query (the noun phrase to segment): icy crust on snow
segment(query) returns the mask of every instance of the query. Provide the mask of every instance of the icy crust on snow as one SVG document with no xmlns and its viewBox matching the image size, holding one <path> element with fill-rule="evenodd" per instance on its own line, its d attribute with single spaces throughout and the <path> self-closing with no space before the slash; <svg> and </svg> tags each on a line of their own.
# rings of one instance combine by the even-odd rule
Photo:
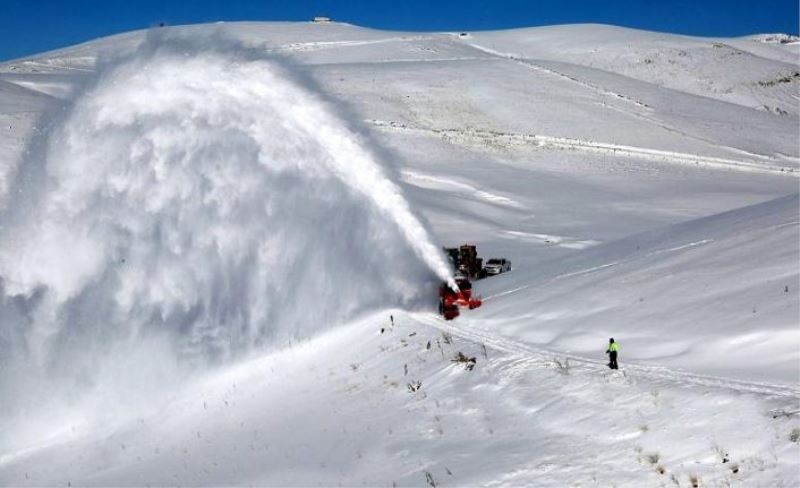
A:
<svg viewBox="0 0 800 488">
<path fill-rule="evenodd" d="M 38 140 L 34 140 L 15 180 L 15 197 L 0 218 L 0 352 L 5 366 L 0 377 L 3 411 L 44 400 L 34 384 L 79 396 L 84 388 L 104 392 L 97 397 L 136 395 L 137 388 L 158 388 L 148 382 L 167 383 L 181 366 L 194 368 L 236 358 L 257 349 L 276 347 L 333 326 L 375 307 L 429 305 L 436 281 L 449 279 L 451 270 L 389 175 L 393 174 L 367 141 L 332 111 L 332 106 L 310 91 L 281 63 L 217 38 L 193 42 L 157 37 L 150 40 L 135 53 L 101 67 L 97 77 Z M 2 440 L 11 441 L 15 437 L 5 430 Z"/>
</svg>

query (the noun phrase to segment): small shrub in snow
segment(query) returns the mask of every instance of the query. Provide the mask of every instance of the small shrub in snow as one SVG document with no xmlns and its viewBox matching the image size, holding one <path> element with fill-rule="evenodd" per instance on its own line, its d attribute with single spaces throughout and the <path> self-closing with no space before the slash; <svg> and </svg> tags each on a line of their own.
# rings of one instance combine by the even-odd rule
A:
<svg viewBox="0 0 800 488">
<path fill-rule="evenodd" d="M 468 357 L 459 351 L 456 355 L 454 359 L 450 360 L 453 362 L 461 363 L 465 365 L 465 369 L 469 371 L 473 370 L 476 363 L 476 357 Z"/>
<path fill-rule="evenodd" d="M 452 336 L 451 334 L 446 332 L 442 332 L 442 336 L 444 343 L 449 345 L 450 344 L 452 343 Z"/>
<path fill-rule="evenodd" d="M 791 432 L 791 433 L 789 437 L 790 441 L 796 443 L 800 443 L 800 428 L 794 428 Z"/>
<path fill-rule="evenodd" d="M 762 87 L 769 87 L 774 86 L 779 84 L 790 83 L 799 79 L 800 79 L 800 72 L 795 71 L 790 74 L 772 80 L 762 81 L 758 81 L 757 84 Z"/>
<path fill-rule="evenodd" d="M 647 455 L 646 460 L 651 464 L 656 464 L 659 462 L 660 458 L 659 454 L 655 453 L 654 453 Z"/>
<path fill-rule="evenodd" d="M 570 365 L 568 359 L 567 359 L 562 363 L 559 359 L 555 358 L 553 360 L 553 364 L 556 370 L 560 373 L 566 375 L 570 374 Z"/>
<path fill-rule="evenodd" d="M 427 471 L 425 471 L 425 475 L 427 484 L 433 488 L 435 488 L 436 484 L 434 479 L 431 473 Z"/>
<path fill-rule="evenodd" d="M 700 484 L 700 480 L 698 476 L 692 475 L 689 477 L 690 485 L 693 488 L 699 488 Z"/>
<path fill-rule="evenodd" d="M 409 391 L 413 393 L 419 391 L 421 387 L 421 381 L 417 380 L 418 381 L 411 382 L 407 384 Z"/>
<path fill-rule="evenodd" d="M 789 418 L 800 413 L 800 410 L 789 410 L 779 409 L 771 412 L 773 420 L 778 418 L 783 417 Z"/>
<path fill-rule="evenodd" d="M 730 462 L 730 456 L 727 451 L 720 447 L 715 447 L 715 451 L 717 452 L 720 457 L 722 463 L 724 464 Z"/>
</svg>

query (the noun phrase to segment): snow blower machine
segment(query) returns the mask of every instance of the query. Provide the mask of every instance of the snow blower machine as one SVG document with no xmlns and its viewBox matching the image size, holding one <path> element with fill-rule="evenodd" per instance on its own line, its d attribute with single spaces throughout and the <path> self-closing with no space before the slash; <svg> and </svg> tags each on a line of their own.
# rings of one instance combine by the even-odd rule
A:
<svg viewBox="0 0 800 488">
<path fill-rule="evenodd" d="M 439 290 L 439 313 L 447 320 L 451 320 L 460 315 L 460 308 L 474 309 L 481 306 L 482 300 L 478 297 L 473 296 L 473 291 L 470 279 L 481 279 L 487 276 L 483 264 L 483 259 L 478 256 L 476 246 L 471 244 L 464 244 L 459 247 L 443 248 L 445 254 L 448 258 L 455 274 L 455 280 L 458 290 L 453 290 L 448 283 L 442 283 Z"/>
<path fill-rule="evenodd" d="M 480 307 L 482 303 L 481 299 L 472 296 L 472 285 L 466 277 L 457 277 L 455 281 L 458 287 L 457 291 L 452 289 L 447 283 L 442 283 L 439 290 L 439 313 L 447 320 L 451 320 L 459 316 L 459 307 L 465 307 L 471 310 Z"/>
</svg>

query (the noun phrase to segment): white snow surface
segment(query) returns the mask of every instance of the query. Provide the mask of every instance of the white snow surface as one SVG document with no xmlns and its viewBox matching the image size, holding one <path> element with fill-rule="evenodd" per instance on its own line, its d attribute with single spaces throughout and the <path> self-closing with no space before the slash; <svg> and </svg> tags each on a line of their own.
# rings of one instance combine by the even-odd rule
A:
<svg viewBox="0 0 800 488">
<path fill-rule="evenodd" d="M 577 25 L 471 33 L 414 33 L 379 31 L 338 23 L 225 23 L 131 32 L 0 65 L 0 485 L 228 485 L 311 486 L 797 486 L 800 482 L 800 250 L 799 43 L 777 34 L 731 39 L 694 38 L 597 25 Z M 438 247 L 474 242 L 483 258 L 507 257 L 513 271 L 473 283 L 485 304 L 449 323 L 435 315 L 436 285 L 450 276 Z M 609 336 L 621 343 L 619 372 L 606 369 L 604 352 Z M 472 370 L 454 360 L 459 352 L 476 359 Z"/>
</svg>

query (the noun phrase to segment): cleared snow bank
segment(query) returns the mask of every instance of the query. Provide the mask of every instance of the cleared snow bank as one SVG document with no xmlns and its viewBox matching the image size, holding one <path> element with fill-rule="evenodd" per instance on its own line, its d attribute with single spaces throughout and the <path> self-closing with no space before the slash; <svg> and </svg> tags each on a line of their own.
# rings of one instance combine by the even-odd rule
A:
<svg viewBox="0 0 800 488">
<path fill-rule="evenodd" d="M 52 425 L 81 423 L 83 418 L 109 422 L 118 412 L 149 406 L 188 370 L 240 357 L 256 349 L 283 345 L 379 306 L 409 306 L 430 295 L 425 286 L 450 277 L 447 265 L 366 139 L 355 132 L 282 63 L 218 38 L 168 38 L 151 36 L 134 54 L 100 63 L 98 74 L 42 137 L 33 143 L 12 187 L 15 197 L 0 219 L 0 354 L 2 358 L 0 450 L 58 434 Z M 61 410 L 87 399 L 92 405 L 68 414 Z M 25 412 L 22 423 L 12 414 Z"/>
</svg>

